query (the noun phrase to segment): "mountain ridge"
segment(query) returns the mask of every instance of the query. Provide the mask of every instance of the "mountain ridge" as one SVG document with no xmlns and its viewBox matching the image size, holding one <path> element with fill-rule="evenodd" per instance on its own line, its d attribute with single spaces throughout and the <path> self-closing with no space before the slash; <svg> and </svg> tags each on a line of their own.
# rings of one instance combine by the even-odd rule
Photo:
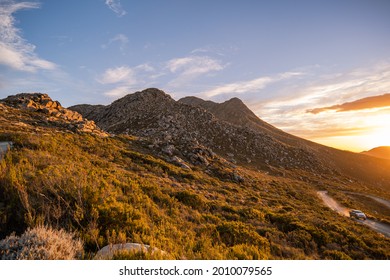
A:
<svg viewBox="0 0 390 280">
<path fill-rule="evenodd" d="M 363 154 L 379 158 L 388 159 L 390 159 L 390 146 L 378 146 L 380 147 L 376 147 L 367 151 L 364 151 L 360 153 Z"/>
<path fill-rule="evenodd" d="M 0 161 L 0 239 L 14 232 L 19 235 L 29 229 L 42 224 L 77 234 L 84 243 L 85 259 L 90 259 L 103 247 L 130 242 L 149 245 L 165 252 L 161 257 L 171 259 L 389 259 L 389 243 L 387 238 L 352 220 L 338 215 L 323 205 L 317 194 L 317 190 L 326 190 L 348 207 L 363 210 L 370 218 L 389 222 L 389 211 L 374 201 L 369 201 L 365 194 L 390 200 L 390 191 L 343 174 L 334 173 L 314 161 L 311 169 L 305 156 L 321 157 L 312 150 L 303 150 L 281 142 L 265 132 L 241 127 L 220 119 L 203 108 L 178 103 L 161 92 L 151 90 L 124 97 L 110 106 L 101 106 L 95 111 L 89 105 L 82 105 L 91 114 L 95 113 L 110 130 L 107 136 L 78 129 L 75 125 L 86 120 L 80 113 L 64 111 L 58 103 L 50 103 L 47 95 L 25 95 L 0 101 L 0 140 L 12 144 Z M 360 163 L 367 171 L 371 163 L 375 167 L 388 161 L 350 153 L 340 153 L 350 156 L 351 165 Z M 254 162 L 249 162 L 239 154 L 226 154 L 235 151 L 247 152 L 248 148 L 255 150 Z M 12 235 L 0 241 L 0 254 L 11 254 L 7 241 L 16 240 Z M 115 258 L 159 258 L 153 255 L 140 256 L 135 252 L 117 256 Z"/>
<path fill-rule="evenodd" d="M 182 150 L 186 150 L 185 146 L 195 146 L 200 144 L 211 149 L 221 156 L 234 162 L 259 164 L 266 168 L 274 166 L 285 166 L 291 168 L 299 167 L 308 170 L 315 168 L 323 170 L 322 163 L 317 161 L 305 150 L 300 147 L 293 147 L 276 140 L 264 131 L 256 131 L 247 127 L 243 127 L 219 118 L 209 111 L 201 107 L 189 105 L 174 100 L 158 89 L 147 89 L 143 91 L 128 95 L 108 105 L 97 115 L 86 115 L 86 117 L 91 118 L 101 127 L 112 133 L 127 133 L 148 138 L 157 139 L 164 144 L 178 146 Z M 248 108 L 238 99 L 233 99 L 223 105 L 231 108 L 232 102 L 242 104 L 242 108 Z M 73 106 L 69 108 L 84 114 L 81 107 Z"/>
<path fill-rule="evenodd" d="M 172 145 L 180 150 L 185 150 L 186 146 L 195 146 L 199 144 L 210 149 L 229 161 L 243 165 L 270 171 L 281 168 L 288 170 L 300 169 L 309 172 L 314 172 L 320 176 L 333 176 L 338 174 L 358 180 L 362 180 L 375 184 L 380 188 L 387 187 L 390 177 L 388 173 L 389 163 L 347 151 L 342 151 L 306 140 L 289 134 L 261 120 L 237 97 L 221 103 L 206 101 L 196 97 L 187 97 L 176 101 L 160 90 L 154 88 L 130 94 L 103 107 L 96 107 L 90 104 L 87 110 L 77 105 L 70 108 L 92 119 L 101 127 L 112 133 L 127 133 L 149 138 L 157 139 L 161 142 L 154 148 L 164 150 L 166 146 Z"/>
</svg>

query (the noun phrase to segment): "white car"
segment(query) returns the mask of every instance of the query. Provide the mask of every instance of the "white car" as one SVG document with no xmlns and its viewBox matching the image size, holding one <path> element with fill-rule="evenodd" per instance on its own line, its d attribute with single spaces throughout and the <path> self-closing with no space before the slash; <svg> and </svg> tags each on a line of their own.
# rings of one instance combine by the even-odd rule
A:
<svg viewBox="0 0 390 280">
<path fill-rule="evenodd" d="M 362 211 L 358 210 L 351 210 L 349 213 L 351 218 L 353 218 L 365 220 L 368 218 L 366 216 Z"/>
</svg>

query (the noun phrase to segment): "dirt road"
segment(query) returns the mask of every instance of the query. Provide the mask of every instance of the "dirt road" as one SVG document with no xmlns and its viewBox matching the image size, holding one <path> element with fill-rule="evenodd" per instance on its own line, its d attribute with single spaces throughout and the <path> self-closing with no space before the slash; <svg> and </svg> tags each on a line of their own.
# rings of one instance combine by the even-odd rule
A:
<svg viewBox="0 0 390 280">
<path fill-rule="evenodd" d="M 327 191 L 318 191 L 320 192 L 316 192 L 328 207 L 342 215 L 349 217 L 349 209 L 342 206 L 336 201 L 327 194 Z"/>
<path fill-rule="evenodd" d="M 349 209 L 341 205 L 327 194 L 327 191 L 318 191 L 317 193 L 319 196 L 328 207 L 335 211 L 344 216 L 349 217 Z M 390 237 L 390 225 L 372 220 L 373 219 L 368 219 L 363 221 L 359 220 L 355 220 L 360 223 L 361 223 L 370 227 L 376 231 L 383 234 L 388 237 Z"/>
</svg>

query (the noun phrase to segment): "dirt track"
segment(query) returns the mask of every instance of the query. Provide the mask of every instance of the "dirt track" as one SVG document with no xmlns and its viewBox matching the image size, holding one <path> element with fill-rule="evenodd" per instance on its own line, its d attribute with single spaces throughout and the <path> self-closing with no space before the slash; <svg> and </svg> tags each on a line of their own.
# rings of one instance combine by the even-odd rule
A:
<svg viewBox="0 0 390 280">
<path fill-rule="evenodd" d="M 318 191 L 317 193 L 319 196 L 328 207 L 335 211 L 344 216 L 349 217 L 349 209 L 341 205 L 327 194 L 327 191 Z M 376 231 L 383 234 L 388 237 L 390 237 L 390 225 L 372 220 L 373 219 L 368 219 L 363 221 L 359 220 L 355 220 L 360 223 L 361 223 L 370 227 Z"/>
</svg>

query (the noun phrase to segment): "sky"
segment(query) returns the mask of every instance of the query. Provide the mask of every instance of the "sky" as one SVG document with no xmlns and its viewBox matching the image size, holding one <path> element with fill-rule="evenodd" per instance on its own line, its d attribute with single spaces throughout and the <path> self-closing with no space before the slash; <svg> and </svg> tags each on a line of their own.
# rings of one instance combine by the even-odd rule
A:
<svg viewBox="0 0 390 280">
<path fill-rule="evenodd" d="M 389 100 L 390 84 L 390 0 L 330 0 L 326 1 L 308 0 L 238 0 L 120 0 L 46 0 L 34 1 L 0 0 L 0 99 L 21 92 L 45 92 L 66 107 L 77 104 L 108 104 L 127 94 L 150 87 L 160 88 L 177 100 L 186 96 L 195 96 L 220 103 L 237 96 L 260 118 L 285 131 L 313 141 L 345 150 L 362 151 L 378 146 L 390 145 L 390 104 Z"/>
</svg>

